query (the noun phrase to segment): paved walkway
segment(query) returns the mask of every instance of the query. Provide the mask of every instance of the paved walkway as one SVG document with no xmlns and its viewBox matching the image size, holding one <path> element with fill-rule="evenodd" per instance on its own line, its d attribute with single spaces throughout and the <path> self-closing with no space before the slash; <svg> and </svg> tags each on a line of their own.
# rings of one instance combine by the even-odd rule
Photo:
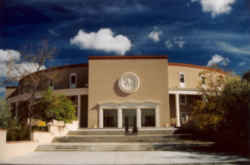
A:
<svg viewBox="0 0 250 165">
<path fill-rule="evenodd" d="M 56 164 L 60 165 L 71 164 L 97 164 L 101 165 L 112 164 L 124 164 L 128 165 L 137 164 L 197 164 L 195 163 L 202 164 L 212 164 L 210 163 L 219 164 L 231 164 L 228 162 L 244 162 L 249 161 L 249 162 L 245 164 L 250 164 L 250 160 L 245 158 L 243 158 L 236 156 L 220 155 L 200 153 L 182 152 L 165 151 L 163 152 L 35 152 L 21 157 L 17 157 L 13 159 L 3 162 L 0 161 L 3 165 L 4 163 L 9 164 L 52 164 L 52 165 Z"/>
</svg>

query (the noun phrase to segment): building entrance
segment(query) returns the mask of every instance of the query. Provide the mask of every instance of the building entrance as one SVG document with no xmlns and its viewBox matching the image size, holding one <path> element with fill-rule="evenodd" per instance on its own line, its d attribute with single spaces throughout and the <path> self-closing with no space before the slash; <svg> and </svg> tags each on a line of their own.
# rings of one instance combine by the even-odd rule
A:
<svg viewBox="0 0 250 165">
<path fill-rule="evenodd" d="M 127 122 L 129 127 L 134 127 L 132 126 L 136 125 L 136 109 L 123 109 L 123 127 L 125 127 L 125 125 Z"/>
</svg>

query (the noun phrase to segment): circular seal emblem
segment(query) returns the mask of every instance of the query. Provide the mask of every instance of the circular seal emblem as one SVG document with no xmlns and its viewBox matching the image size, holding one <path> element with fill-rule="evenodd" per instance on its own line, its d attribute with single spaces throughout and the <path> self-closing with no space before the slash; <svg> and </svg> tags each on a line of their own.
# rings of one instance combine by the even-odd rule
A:
<svg viewBox="0 0 250 165">
<path fill-rule="evenodd" d="M 130 94 L 135 92 L 139 89 L 140 85 L 140 80 L 138 76 L 134 73 L 130 72 L 125 72 L 127 73 L 122 74 L 121 78 L 119 80 L 118 84 L 121 91 L 125 93 Z"/>
</svg>

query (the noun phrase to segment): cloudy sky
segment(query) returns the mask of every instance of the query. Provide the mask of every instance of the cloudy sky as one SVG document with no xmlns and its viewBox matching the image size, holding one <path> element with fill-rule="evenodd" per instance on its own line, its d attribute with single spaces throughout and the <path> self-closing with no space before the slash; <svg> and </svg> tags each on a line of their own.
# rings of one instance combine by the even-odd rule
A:
<svg viewBox="0 0 250 165">
<path fill-rule="evenodd" d="M 224 68 L 240 74 L 249 69 L 250 59 L 250 0 L 159 0 L 155 1 L 151 0 L 21 0 L 6 0 L 0 2 L 0 69 L 5 70 L 5 63 L 10 57 L 20 59 L 20 51 L 27 45 L 37 45 L 43 40 L 48 40 L 49 44 L 57 49 L 56 57 L 52 65 L 58 66 L 59 65 L 79 63 L 87 63 L 87 56 L 96 55 L 113 55 L 120 56 L 143 55 L 168 55 L 170 62 L 176 62 L 187 63 L 211 66 L 209 65 L 217 64 Z M 0 76 L 4 76 L 4 72 L 0 72 Z M 0 88 L 0 92 L 4 90 Z"/>
</svg>

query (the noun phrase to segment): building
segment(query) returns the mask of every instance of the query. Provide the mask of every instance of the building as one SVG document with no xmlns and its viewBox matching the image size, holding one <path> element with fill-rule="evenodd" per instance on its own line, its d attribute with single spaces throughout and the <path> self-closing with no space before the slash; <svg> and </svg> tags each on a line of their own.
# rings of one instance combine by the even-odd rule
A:
<svg viewBox="0 0 250 165">
<path fill-rule="evenodd" d="M 74 122 L 77 128 L 124 128 L 125 119 L 131 127 L 136 122 L 138 129 L 147 127 L 154 128 L 162 128 L 174 126 L 180 127 L 188 118 L 191 111 L 191 106 L 194 101 L 201 98 L 201 94 L 198 87 L 200 82 L 205 84 L 205 80 L 199 76 L 200 72 L 208 70 L 218 74 L 225 74 L 218 70 L 202 66 L 188 64 L 174 63 L 169 63 L 167 56 L 90 56 L 87 64 L 80 64 L 57 67 L 45 70 L 48 74 L 56 73 L 56 78 L 52 80 L 45 80 L 41 85 L 41 89 L 47 89 L 49 86 L 53 88 L 55 93 L 63 94 L 71 98 L 76 105 L 78 121 Z M 18 110 L 27 97 L 28 92 L 22 87 L 26 78 L 19 81 L 19 86 L 15 88 L 11 87 L 7 88 L 6 94 L 13 111 L 18 115 Z"/>
</svg>

